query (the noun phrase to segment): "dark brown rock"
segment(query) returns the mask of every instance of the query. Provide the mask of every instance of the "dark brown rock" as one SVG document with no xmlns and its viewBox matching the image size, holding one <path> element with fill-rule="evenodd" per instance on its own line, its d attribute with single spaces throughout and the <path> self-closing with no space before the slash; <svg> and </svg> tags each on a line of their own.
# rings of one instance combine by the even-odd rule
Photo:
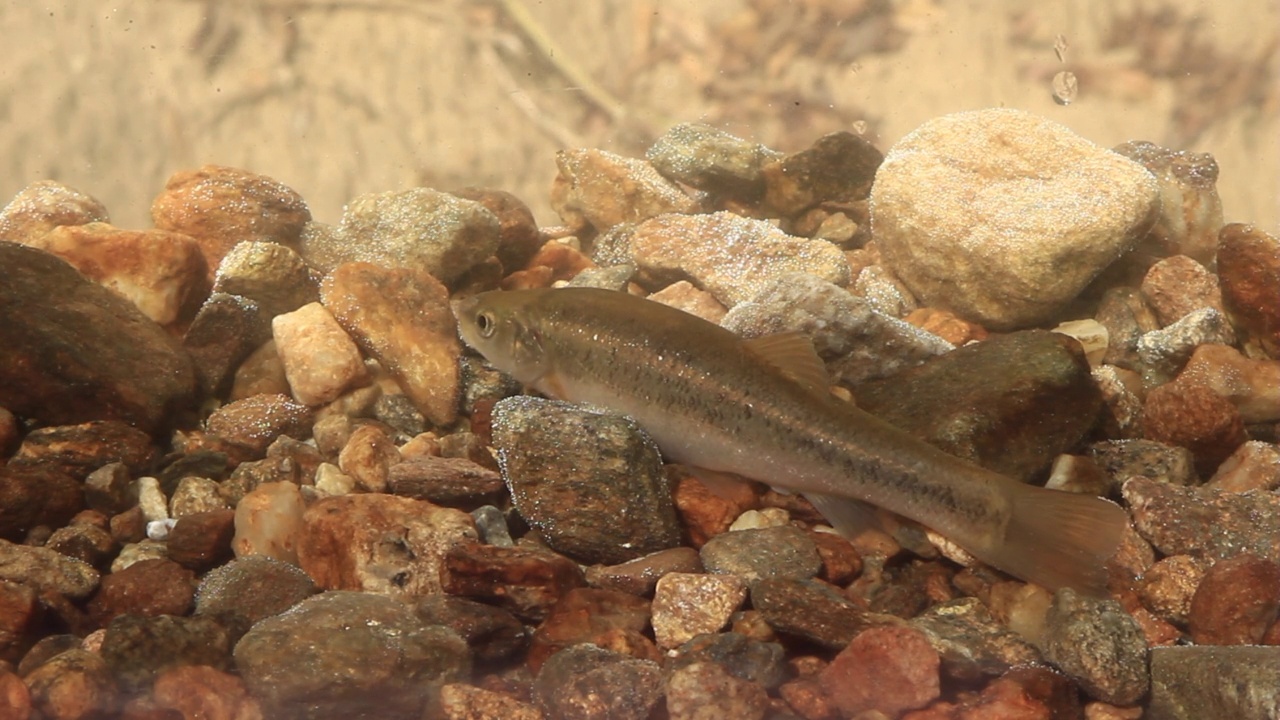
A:
<svg viewBox="0 0 1280 720">
<path fill-rule="evenodd" d="M 215 292 L 208 297 L 199 309 L 181 342 L 191 358 L 203 392 L 218 397 L 226 396 L 237 368 L 247 359 L 254 350 L 270 339 L 271 335 L 268 319 L 258 304 L 244 297 Z"/>
<path fill-rule="evenodd" d="M 197 170 L 177 172 L 170 177 L 163 192 L 156 197 L 151 209 L 152 220 L 157 228 L 187 234 L 199 242 L 211 276 L 225 255 L 238 243 L 246 241 L 273 242 L 296 248 L 303 226 L 312 219 L 305 202 L 298 193 L 271 178 L 235 168 L 206 164 Z"/>
<path fill-rule="evenodd" d="M 119 545 L 106 528 L 84 523 L 74 522 L 70 525 L 56 529 L 46 542 L 45 546 L 64 555 L 81 561 L 101 571 L 106 568 L 119 550 Z"/>
<path fill-rule="evenodd" d="M 31 706 L 46 718 L 87 718 L 107 716 L 114 710 L 118 699 L 116 684 L 109 666 L 100 655 L 81 649 L 72 649 L 58 655 L 34 670 L 24 679 L 30 691 Z"/>
<path fill-rule="evenodd" d="M 439 505 L 466 509 L 500 502 L 506 488 L 500 474 L 464 458 L 445 458 L 433 456 L 420 456 L 407 459 L 391 467 L 388 476 L 388 491 L 397 495 L 428 501 Z"/>
<path fill-rule="evenodd" d="M 669 659 L 668 668 L 674 670 L 694 663 L 713 662 L 725 667 L 734 676 L 757 683 L 767 688 L 774 688 L 781 684 L 788 674 L 784 648 L 776 642 L 759 640 L 735 631 L 700 635 L 675 650 Z"/>
<path fill-rule="evenodd" d="M 75 478 L 52 468 L 0 466 L 0 538 L 15 541 L 23 539 L 30 530 L 38 526 L 56 527 L 62 525 L 83 508 L 84 493 Z"/>
<path fill-rule="evenodd" d="M 304 438 L 309 434 L 312 415 L 310 409 L 283 395 L 259 395 L 223 405 L 208 418 L 205 425 L 210 433 L 245 449 L 251 456 L 261 457 L 272 443 L 282 436 Z"/>
<path fill-rule="evenodd" d="M 840 650 L 847 646 L 853 638 L 869 627 L 895 623 L 895 619 L 870 613 L 844 597 L 835 588 L 815 580 L 764 579 L 751 583 L 751 604 L 777 632 L 807 640 L 832 650 Z"/>
<path fill-rule="evenodd" d="M 232 558 L 231 542 L 235 531 L 234 522 L 235 512 L 228 509 L 194 513 L 181 517 L 170 531 L 166 544 L 170 559 L 186 568 L 197 571 L 205 571 Z"/>
<path fill-rule="evenodd" d="M 164 429 L 176 413 L 193 405 L 196 382 L 191 362 L 176 341 L 126 300 L 84 277 L 64 261 L 39 250 L 0 242 L 0 267 L 5 267 L 8 281 L 0 285 L 0 315 L 7 319 L 0 327 L 0 347 L 7 348 L 0 360 L 0 403 L 16 414 L 54 425 L 81 423 L 92 420 L 122 420 L 154 434 Z"/>
<path fill-rule="evenodd" d="M 308 575 L 296 566 L 261 555 L 253 555 L 236 559 L 207 573 L 201 581 L 197 589 L 195 610 L 197 614 L 215 616 L 230 615 L 238 618 L 245 627 L 265 618 L 280 614 L 298 602 L 318 592 L 318 588 Z"/>
<path fill-rule="evenodd" d="M 43 613 L 36 591 L 26 585 L 7 581 L 0 581 L 0 661 L 15 665 L 21 660 L 38 636 L 39 626 Z"/>
<path fill-rule="evenodd" d="M 864 139 L 845 130 L 822 136 L 809 149 L 770 161 L 763 165 L 761 172 L 766 187 L 764 201 L 765 207 L 784 216 L 793 216 L 808 208 L 823 202 L 843 202 L 866 199 L 877 170 L 884 158 L 884 154 Z"/>
<path fill-rule="evenodd" d="M 127 467 L 121 462 L 111 462 L 103 465 L 89 474 L 84 481 L 84 491 L 85 501 L 89 508 L 111 515 L 122 512 L 137 504 L 137 491 L 133 484 L 133 479 Z"/>
<path fill-rule="evenodd" d="M 1280 239 L 1254 226 L 1234 223 L 1223 227 L 1218 234 L 1218 274 L 1222 288 L 1224 304 L 1234 321 L 1262 346 L 1273 359 L 1280 359 Z"/>
<path fill-rule="evenodd" d="M 100 627 L 106 627 L 118 616 L 128 613 L 144 617 L 153 617 L 163 615 L 185 615 L 192 609 L 196 584 L 194 572 L 170 560 L 155 559 L 139 561 L 122 570 L 104 576 L 99 591 L 90 601 L 87 608 L 91 618 Z"/>
<path fill-rule="evenodd" d="M 63 472 L 81 481 L 92 472 L 109 463 L 122 462 L 132 473 L 141 474 L 149 468 L 156 455 L 156 449 L 147 434 L 127 424 L 117 421 L 93 421 L 76 425 L 40 428 L 28 434 L 10 464 L 17 467 L 34 466 Z"/>
<path fill-rule="evenodd" d="M 497 217 L 500 225 L 499 240 L 496 256 L 507 273 L 525 266 L 543 243 L 543 238 L 539 231 L 533 214 L 525 203 L 510 193 L 500 190 L 488 188 L 467 187 L 460 190 L 452 191 L 453 195 L 480 203 Z"/>
<path fill-rule="evenodd" d="M 701 560 L 708 572 L 736 574 L 749 581 L 767 578 L 809 579 L 815 577 L 823 566 L 815 545 L 806 532 L 790 525 L 782 526 L 734 531 L 721 534 L 708 541 L 700 551 Z"/>
<path fill-rule="evenodd" d="M 1239 645 L 1260 644 L 1268 630 L 1280 615 L 1280 562 L 1246 553 L 1217 561 L 1206 571 L 1191 601 L 1189 616 L 1189 628 L 1192 640 L 1200 645 Z"/>
<path fill-rule="evenodd" d="M 1040 653 L 1026 639 L 1003 624 L 976 598 L 964 598 L 938 604 L 910 621 L 911 626 L 923 632 L 941 657 L 943 672 L 949 677 L 969 681 L 977 680 L 985 676 L 1005 675 L 1012 668 L 1041 662 Z"/>
<path fill-rule="evenodd" d="M 42 180 L 30 184 L 17 194 L 0 212 L 0 241 L 27 244 L 59 226 L 83 225 L 92 222 L 108 222 L 108 212 L 101 202 L 91 196 L 52 180 Z"/>
<path fill-rule="evenodd" d="M 529 643 L 529 637 L 524 625 L 510 613 L 502 609 L 464 598 L 446 595 L 434 595 L 419 600 L 414 606 L 415 613 L 426 625 L 442 625 L 450 628 L 466 642 L 476 662 L 482 664 L 492 664 L 507 661 L 526 649 Z"/>
<path fill-rule="evenodd" d="M 231 631 L 218 621 L 208 617 L 179 617 L 171 615 L 143 616 L 132 612 L 115 617 L 106 629 L 100 651 L 101 658 L 111 670 L 123 689 L 130 692 L 137 692 L 149 686 L 158 674 L 174 667 L 189 665 L 205 665 L 221 670 L 229 667 L 234 642 Z"/>
<path fill-rule="evenodd" d="M 554 604 L 571 589 L 585 585 L 583 574 L 575 562 L 547 550 L 530 548 L 508 548 L 474 544 L 463 544 L 451 548 L 444 557 L 439 579 L 445 593 L 492 601 L 524 619 L 540 621 L 546 618 Z"/>
<path fill-rule="evenodd" d="M 662 672 L 658 663 L 634 658 L 587 644 L 582 644 L 563 650 L 550 658 L 543 666 L 534 684 L 534 696 L 538 704 L 549 717 L 584 720 L 646 720 L 662 696 Z"/>
</svg>

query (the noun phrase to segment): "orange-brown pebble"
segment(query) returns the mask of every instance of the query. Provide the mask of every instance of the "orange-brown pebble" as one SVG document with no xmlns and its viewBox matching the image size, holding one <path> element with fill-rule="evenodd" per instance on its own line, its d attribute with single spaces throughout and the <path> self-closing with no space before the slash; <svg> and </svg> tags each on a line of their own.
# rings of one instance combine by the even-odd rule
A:
<svg viewBox="0 0 1280 720">
<path fill-rule="evenodd" d="M 1211 390 L 1201 385 L 1175 381 L 1153 389 L 1147 396 L 1143 411 L 1143 427 L 1147 439 L 1188 448 L 1195 455 L 1197 470 L 1204 476 L 1208 476 L 1247 439 L 1243 419 L 1234 405 Z"/>
<path fill-rule="evenodd" d="M 759 499 L 752 485 L 744 482 L 706 480 L 681 470 L 672 470 L 676 475 L 673 497 L 678 512 L 689 533 L 692 546 L 698 549 L 711 538 L 726 531 L 738 516 L 747 510 L 759 507 Z"/>
<path fill-rule="evenodd" d="M 1192 600 L 1189 615 L 1189 627 L 1192 640 L 1201 645 L 1259 644 L 1280 615 L 1280 563 L 1257 555 L 1246 553 L 1217 562 L 1206 571 Z"/>
<path fill-rule="evenodd" d="M 238 677 L 208 666 L 181 666 L 164 671 L 156 678 L 153 688 L 155 703 L 158 707 L 180 711 L 182 718 L 200 718 L 204 720 L 261 720 L 263 715 L 257 701 L 249 695 L 242 680 Z"/>
<path fill-rule="evenodd" d="M 1219 232 L 1217 253 L 1218 271 L 1225 307 L 1236 322 L 1274 359 L 1280 359 L 1280 239 L 1251 225 L 1235 223 L 1224 226 Z"/>
<path fill-rule="evenodd" d="M 52 180 L 42 180 L 30 184 L 17 194 L 0 212 L 0 241 L 28 244 L 57 227 L 109 221 L 107 210 L 96 198 Z"/>
<path fill-rule="evenodd" d="M 903 319 L 909 323 L 940 337 L 958 347 L 972 341 L 982 341 L 988 336 L 986 329 L 979 325 L 964 320 L 948 311 L 936 308 L 926 307 L 912 311 Z"/>
</svg>

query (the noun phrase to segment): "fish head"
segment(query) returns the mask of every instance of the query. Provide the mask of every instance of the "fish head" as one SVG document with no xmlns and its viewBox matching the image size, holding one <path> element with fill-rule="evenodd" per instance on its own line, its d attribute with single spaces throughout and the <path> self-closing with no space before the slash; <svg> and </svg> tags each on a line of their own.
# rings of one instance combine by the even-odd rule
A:
<svg viewBox="0 0 1280 720">
<path fill-rule="evenodd" d="M 535 314 L 529 310 L 530 298 L 525 291 L 492 291 L 453 302 L 452 307 L 463 341 L 482 355 L 496 368 L 512 376 L 521 383 L 532 385 L 549 372 L 549 362 Z"/>
</svg>

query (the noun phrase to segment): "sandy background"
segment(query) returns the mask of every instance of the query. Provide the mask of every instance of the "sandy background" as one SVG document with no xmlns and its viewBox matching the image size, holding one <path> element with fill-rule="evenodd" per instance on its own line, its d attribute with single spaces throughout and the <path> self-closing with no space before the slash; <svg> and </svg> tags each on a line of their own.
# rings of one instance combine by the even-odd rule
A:
<svg viewBox="0 0 1280 720">
<path fill-rule="evenodd" d="M 639 155 L 654 136 L 676 121 L 703 120 L 787 152 L 802 149 L 824 132 L 861 126 L 883 150 L 930 116 L 986 106 L 1017 107 L 1050 116 L 1104 146 L 1136 138 L 1214 154 L 1221 166 L 1220 188 L 1227 218 L 1280 230 L 1280 4 L 1263 0 L 1031 3 L 1016 0 L 798 0 L 538 2 L 534 0 L 155 0 L 132 2 L 4 0 L 0 2 L 0 204 L 32 180 L 52 177 L 105 201 L 117 226 L 147 226 L 151 199 L 173 171 L 209 163 L 239 166 L 272 176 L 302 192 L 317 219 L 336 223 L 345 202 L 357 194 L 425 185 L 444 189 L 483 184 L 511 190 L 530 203 L 542 224 L 558 223 L 546 203 L 557 148 L 586 145 Z M 1050 78 L 1061 69 L 1079 75 L 1079 97 L 1066 108 L 1051 101 Z M 1062 63 L 1053 50 L 1059 33 L 1069 43 Z"/>
</svg>

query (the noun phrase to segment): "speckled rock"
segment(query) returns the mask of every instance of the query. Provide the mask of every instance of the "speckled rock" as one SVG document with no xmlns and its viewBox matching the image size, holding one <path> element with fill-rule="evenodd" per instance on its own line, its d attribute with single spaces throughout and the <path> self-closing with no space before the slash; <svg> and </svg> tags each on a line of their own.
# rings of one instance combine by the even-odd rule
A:
<svg viewBox="0 0 1280 720">
<path fill-rule="evenodd" d="M 1143 575 L 1137 589 L 1143 604 L 1157 616 L 1168 622 L 1183 625 L 1187 623 L 1191 609 L 1192 598 L 1200 584 L 1208 564 L 1190 555 L 1173 555 L 1156 561 Z"/>
<path fill-rule="evenodd" d="M 1158 257 L 1182 254 L 1206 264 L 1213 263 L 1217 235 L 1223 221 L 1222 206 L 1216 188 L 1219 170 L 1213 155 L 1167 149 L 1146 141 L 1130 141 L 1114 147 L 1115 152 L 1131 159 L 1148 169 L 1158 181 L 1160 189 L 1160 213 L 1154 225 L 1142 239 L 1138 247 L 1141 255 Z"/>
<path fill-rule="evenodd" d="M 179 480 L 170 500 L 170 517 L 179 518 L 192 514 L 231 509 L 219 492 L 220 487 L 217 481 L 209 478 L 192 475 L 186 475 Z"/>
<path fill-rule="evenodd" d="M 297 565 L 299 546 L 303 533 L 303 515 L 305 508 L 298 486 L 288 481 L 262 483 L 236 503 L 235 518 L 235 534 L 232 540 L 232 549 L 238 557 L 260 554 Z"/>
<path fill-rule="evenodd" d="M 204 572 L 233 558 L 232 542 L 235 530 L 234 522 L 235 512 L 229 508 L 189 514 L 177 519 L 166 540 L 170 558 L 184 567 Z"/>
<path fill-rule="evenodd" d="M 450 628 L 466 642 L 477 665 L 500 663 L 514 658 L 529 645 L 528 632 L 522 623 L 510 613 L 500 608 L 463 598 L 446 595 L 430 595 L 415 602 L 413 608 L 418 618 L 428 625 L 440 625 Z"/>
<path fill-rule="evenodd" d="M 103 659 L 115 675 L 124 690 L 135 693 L 149 686 L 160 672 L 174 667 L 186 665 L 206 665 L 220 670 L 229 667 L 234 640 L 231 631 L 219 621 L 209 617 L 184 617 L 161 615 L 149 617 L 128 613 L 116 617 L 107 627 L 100 651 Z"/>
<path fill-rule="evenodd" d="M 701 634 L 717 632 L 727 624 L 732 613 L 736 611 L 746 598 L 747 588 L 742 579 L 732 575 L 670 573 L 659 579 L 656 585 L 652 611 L 652 624 L 659 648 L 669 649 L 679 646 Z"/>
<path fill-rule="evenodd" d="M 498 547 L 489 545 L 463 544 L 451 548 L 444 557 L 440 580 L 444 592 L 494 602 L 521 618 L 537 621 L 544 620 L 555 603 L 569 591 L 586 583 L 580 567 L 567 558 L 544 549 L 528 547 Z"/>
<path fill-rule="evenodd" d="M 109 221 L 107 209 L 96 198 L 63 184 L 50 180 L 40 180 L 27 185 L 0 211 L 0 241 L 27 244 L 57 227 Z"/>
<path fill-rule="evenodd" d="M 82 599 L 88 597 L 99 585 L 99 573 L 83 562 L 67 557 L 48 548 L 23 546 L 0 540 L 0 580 L 24 584 L 42 593 L 56 594 L 72 599 Z"/>
<path fill-rule="evenodd" d="M 343 327 L 370 356 L 378 360 L 433 425 L 446 427 L 456 419 L 459 392 L 458 357 L 461 352 L 446 287 L 424 270 L 413 268 L 388 269 L 369 263 L 346 263 L 333 270 L 322 283 L 323 302 Z"/>
<path fill-rule="evenodd" d="M 763 205 L 770 211 L 786 216 L 793 216 L 820 203 L 828 202 L 845 203 L 866 198 L 877 171 L 884 159 L 883 154 L 869 142 L 860 136 L 846 131 L 837 131 L 821 137 L 808 149 L 785 156 L 775 156 L 761 167 L 766 189 Z"/>
<path fill-rule="evenodd" d="M 372 493 L 384 493 L 387 489 L 390 468 L 401 461 L 401 455 L 392 438 L 381 426 L 370 424 L 360 426 L 353 431 L 338 456 L 338 467 L 363 490 Z"/>
<path fill-rule="evenodd" d="M 295 311 L 277 316 L 272 322 L 272 331 L 294 398 L 306 405 L 320 405 L 333 401 L 345 391 L 365 381 L 367 376 L 365 367 L 355 344 L 328 310 L 319 303 L 310 303 Z"/>
<path fill-rule="evenodd" d="M 766 688 L 776 688 L 786 679 L 788 672 L 783 646 L 775 642 L 766 642 L 751 638 L 738 632 L 724 632 L 697 636 L 671 653 L 667 666 L 669 670 L 674 670 L 696 663 L 712 662 L 720 665 L 735 677 L 757 683 Z"/>
<path fill-rule="evenodd" d="M 859 633 L 871 626 L 897 624 L 896 619 L 868 612 L 840 594 L 836 588 L 815 580 L 771 579 L 767 578 L 750 583 L 751 605 L 775 631 L 781 634 L 803 639 L 832 650 L 842 650 Z"/>
<path fill-rule="evenodd" d="M 1068 588 L 1057 591 L 1047 614 L 1043 650 L 1047 659 L 1079 683 L 1088 695 L 1106 702 L 1119 705 L 1134 705 L 1148 692 L 1150 679 L 1147 666 L 1147 643 L 1135 620 L 1114 600 L 1101 600 L 1080 596 Z"/>
<path fill-rule="evenodd" d="M 1129 439 L 1101 441 L 1088 446 L 1088 456 L 1097 461 L 1117 486 L 1131 477 L 1140 476 L 1176 485 L 1191 485 L 1199 483 L 1195 470 L 1193 454 L 1185 448 L 1149 440 Z"/>
<path fill-rule="evenodd" d="M 919 303 L 907 287 L 888 270 L 880 265 L 870 265 L 857 274 L 852 289 L 855 294 L 865 299 L 869 306 L 878 312 L 893 318 L 904 318 L 919 308 Z"/>
<path fill-rule="evenodd" d="M 454 631 L 438 625 L 427 625 L 417 618 L 410 607 L 394 599 L 371 593 L 327 592 L 303 601 L 286 613 L 259 621 L 235 646 L 235 662 L 249 688 L 260 701 L 267 716 L 283 718 L 421 718 L 432 695 L 442 684 L 462 680 L 470 674 L 471 658 L 466 644 Z"/>
<path fill-rule="evenodd" d="M 770 708 L 768 696 L 764 688 L 756 683 L 736 677 L 717 663 L 695 663 L 683 667 L 671 673 L 666 682 L 666 709 L 671 720 L 701 720 L 717 717 L 747 720 L 762 720 Z"/>
<path fill-rule="evenodd" d="M 924 304 L 945 308 L 996 329 L 1014 329 L 1046 320 L 1137 241 L 1149 227 L 1159 209 L 1157 184 L 1153 176 L 1138 164 L 1082 139 L 1063 126 L 1018 110 L 989 109 L 954 114 L 932 119 L 899 141 L 887 155 L 876 176 L 871 195 L 871 224 L 884 262 Z"/>
<path fill-rule="evenodd" d="M 544 716 L 536 706 L 521 701 L 507 695 L 460 683 L 453 683 L 442 686 L 439 695 L 438 716 L 442 720 L 491 720 L 496 717 L 506 720 L 543 720 Z"/>
<path fill-rule="evenodd" d="M 644 633 L 649 625 L 651 611 L 649 601 L 622 592 L 589 588 L 575 588 L 567 592 L 552 608 L 548 616 L 533 632 L 525 662 L 535 674 L 549 658 L 558 652 L 572 646 L 586 643 L 629 656 L 657 662 L 662 658 L 657 647 Z"/>
<path fill-rule="evenodd" d="M 1233 347 L 1217 344 L 1207 344 L 1198 346 L 1178 377 L 1178 381 L 1206 386 L 1235 405 L 1245 423 L 1259 423 L 1280 421 L 1280 360 L 1248 359 Z"/>
<path fill-rule="evenodd" d="M 77 720 L 106 715 L 114 710 L 120 697 L 110 668 L 99 654 L 80 649 L 72 649 L 55 656 L 25 677 L 31 707 L 45 718 L 61 720 Z"/>
<path fill-rule="evenodd" d="M 117 617 L 126 613 L 147 617 L 163 615 L 186 615 L 192 608 L 196 585 L 195 574 L 174 561 L 165 559 L 154 559 L 137 562 L 122 570 L 103 576 L 100 588 L 85 608 L 97 627 L 106 627 Z"/>
<path fill-rule="evenodd" d="M 6 268 L 7 281 L 0 286 L 0 313 L 7 321 L 0 324 L 0 345 L 7 350 L 0 358 L 0 404 L 15 414 L 54 425 L 113 419 L 137 425 L 151 433 L 163 429 L 175 413 L 192 406 L 197 382 L 191 362 L 175 339 L 139 311 L 133 304 L 85 277 L 63 261 L 45 252 L 19 245 L 0 242 L 0 267 Z"/>
<path fill-rule="evenodd" d="M 1241 415 L 1234 405 L 1207 387 L 1187 381 L 1174 381 L 1153 389 L 1148 393 L 1143 409 L 1143 426 L 1145 436 L 1150 440 L 1187 448 L 1194 455 L 1196 468 L 1202 476 L 1208 476 L 1248 438 Z"/>
<path fill-rule="evenodd" d="M 1188 616 L 1191 639 L 1199 645 L 1237 645 L 1260 644 L 1267 631 L 1280 615 L 1280 562 L 1246 553 L 1219 560 L 1206 570 L 1192 599 Z"/>
<path fill-rule="evenodd" d="M 191 358 L 203 393 L 220 397 L 226 396 L 238 367 L 250 357 L 254 350 L 270 339 L 271 334 L 268 320 L 257 303 L 243 297 L 221 293 L 212 293 L 204 301 L 182 339 L 182 344 Z M 281 384 L 281 389 L 287 392 L 287 385 Z M 276 353 L 272 344 L 272 357 Z"/>
<path fill-rule="evenodd" d="M 304 438 L 309 434 L 313 413 L 305 406 L 283 395 L 257 395 L 223 405 L 213 412 L 206 421 L 206 427 L 209 432 L 243 448 L 251 457 L 261 457 L 270 445 L 281 436 Z"/>
<path fill-rule="evenodd" d="M 766 281 L 750 299 L 735 306 L 721 322 L 724 327 L 748 338 L 783 332 L 802 332 L 813 340 L 815 349 L 825 362 L 834 381 L 856 386 L 865 381 L 890 375 L 952 350 L 951 344 L 912 325 L 875 311 L 865 300 L 836 285 L 806 273 L 787 273 Z"/>
<path fill-rule="evenodd" d="M 711 126 L 700 123 L 683 123 L 672 127 L 656 140 L 646 153 L 646 158 L 659 173 L 668 178 L 719 197 L 752 203 L 764 193 L 764 181 L 761 175 L 761 166 L 769 159 L 778 154 L 761 145 L 744 140 Z"/>
<path fill-rule="evenodd" d="M 815 577 L 822 567 L 821 558 L 814 543 L 804 531 L 792 526 L 785 526 L 723 533 L 711 539 L 701 548 L 700 555 L 704 566 L 710 573 L 739 575 L 747 581 L 768 578 L 808 579 Z"/>
<path fill-rule="evenodd" d="M 508 271 L 523 267 L 538 250 L 544 241 L 531 210 L 523 201 L 508 192 L 489 188 L 468 187 L 449 193 L 462 198 L 477 202 L 494 214 L 500 220 L 499 243 L 495 253 L 503 268 Z"/>
<path fill-rule="evenodd" d="M 55 527 L 64 524 L 83 508 L 83 496 L 80 483 L 72 476 L 49 468 L 23 467 L 0 466 L 0 539 L 22 541 L 30 530 L 38 526 Z"/>
<path fill-rule="evenodd" d="M 1108 343 L 1102 362 L 1135 371 L 1141 368 L 1141 361 L 1138 354 L 1138 343 L 1145 334 L 1160 329 L 1160 323 L 1138 287 L 1119 286 L 1110 288 L 1103 294 L 1095 314 L 1095 319 L 1107 329 Z"/>
<path fill-rule="evenodd" d="M 569 720 L 645 720 L 662 697 L 662 671 L 657 663 L 633 658 L 586 644 L 566 649 L 552 656 L 541 668 L 533 687 L 536 702 L 547 716 Z"/>
<path fill-rule="evenodd" d="M 420 456 L 406 459 L 390 468 L 387 480 L 389 493 L 431 502 L 443 506 L 465 508 L 497 503 L 505 493 L 505 485 L 499 473 L 464 458 L 445 458 L 433 456 Z"/>
<path fill-rule="evenodd" d="M 696 202 L 683 192 L 678 185 L 659 174 L 649 162 L 620 156 L 602 150 L 590 149 L 574 149 L 557 152 L 556 163 L 559 170 L 551 189 L 551 205 L 566 225 L 577 230 L 591 226 L 601 231 L 621 223 L 635 223 L 665 213 L 690 213 L 697 208 Z"/>
<path fill-rule="evenodd" d="M 925 364 L 858 387 L 857 402 L 861 408 L 950 452 L 1015 478 L 1026 478 L 1047 467 L 1057 455 L 1075 446 L 1091 430 L 1103 405 L 1101 394 L 1092 379 L 1089 366 L 1076 341 L 1056 333 L 1036 330 L 1015 333 L 957 349 Z M 1026 417 L 1038 417 L 1044 422 L 1026 423 Z"/>
<path fill-rule="evenodd" d="M 33 467 L 66 473 L 78 479 L 86 478 L 90 472 L 108 463 L 119 461 L 135 472 L 147 467 L 156 456 L 157 450 L 146 433 L 121 421 L 103 420 L 71 425 L 37 428 L 28 433 L 9 464 L 13 468 Z"/>
<path fill-rule="evenodd" d="M 317 287 L 308 267 L 299 254 L 292 248 L 275 242 L 247 241 L 236 244 L 223 258 L 216 270 L 213 291 L 247 298 L 259 305 L 266 320 L 294 310 L 319 299 Z"/>
<path fill-rule="evenodd" d="M 1151 652 L 1152 687 L 1150 701 L 1145 716 L 1157 720 L 1199 720 L 1203 718 L 1266 718 L 1280 716 L 1280 646 L 1262 647 L 1234 646 L 1154 647 Z"/>
<path fill-rule="evenodd" d="M 129 301 L 150 319 L 160 325 L 168 326 L 191 319 L 209 290 L 205 260 L 196 241 L 182 234 L 160 230 L 133 231 L 119 229 L 105 223 L 95 222 L 89 224 L 58 227 L 27 244 L 62 258 L 83 274 Z"/>
<path fill-rule="evenodd" d="M 1230 224 L 1222 227 L 1218 237 L 1218 271 L 1225 306 L 1238 325 L 1274 359 L 1280 360 L 1280 239 L 1251 225 Z"/>
<path fill-rule="evenodd" d="M 937 698 L 940 692 L 939 657 L 922 632 L 903 627 L 869 628 L 857 636 L 818 676 L 821 685 L 845 717 L 853 717 L 868 711 L 878 711 L 889 716 L 895 716 L 907 710 L 922 708 Z"/>
<path fill-rule="evenodd" d="M 825 241 L 799 238 L 787 235 L 769 223 L 723 212 L 704 215 L 661 215 L 638 225 L 631 241 L 632 257 L 639 268 L 656 275 L 680 279 L 689 278 L 728 306 L 751 299 L 771 280 L 786 273 L 807 272 L 829 282 L 841 285 L 849 283 L 849 266 L 844 254 L 834 245 Z"/>
<path fill-rule="evenodd" d="M 652 595 L 660 578 L 670 573 L 701 573 L 703 569 L 698 552 L 690 547 L 682 546 L 656 552 L 624 563 L 609 566 L 599 565 L 586 568 L 585 577 L 590 586 L 605 589 L 616 590 L 643 597 Z"/>
<path fill-rule="evenodd" d="M 1041 658 L 1039 651 L 1020 635 L 999 622 L 977 598 L 964 598 L 938 604 L 909 622 L 911 626 L 923 632 L 940 656 L 943 673 L 952 678 L 971 681 L 987 676 L 1001 675 L 1015 667 L 1039 662 Z"/>
<path fill-rule="evenodd" d="M 183 233 L 199 241 L 211 275 L 224 256 L 237 244 L 243 241 L 275 242 L 295 247 L 303 227 L 311 218 L 305 202 L 295 191 L 268 177 L 230 167 L 206 165 L 197 170 L 177 172 L 170 177 L 163 192 L 156 197 L 151 209 L 152 219 L 157 228 Z"/>
<path fill-rule="evenodd" d="M 1206 484 L 1207 487 L 1230 492 L 1245 492 L 1251 490 L 1275 490 L 1280 487 L 1280 448 L 1274 444 L 1258 441 L 1247 441 L 1225 460 Z"/>
<path fill-rule="evenodd" d="M 1148 271 L 1142 281 L 1141 290 L 1162 325 L 1167 326 L 1193 311 L 1208 307 L 1223 312 L 1222 298 L 1217 279 L 1204 265 L 1185 255 L 1175 255 L 1156 262 Z"/>
<path fill-rule="evenodd" d="M 320 499 L 306 509 L 300 541 L 297 547 L 299 565 L 324 589 L 361 590 L 404 598 L 418 597 L 441 592 L 441 560 L 452 548 L 477 539 L 469 514 L 420 501 L 387 495 L 358 494 Z"/>
<path fill-rule="evenodd" d="M 210 571 L 202 578 L 197 589 L 195 610 L 197 614 L 214 616 L 231 615 L 240 618 L 246 627 L 265 618 L 278 615 L 302 600 L 318 592 L 315 584 L 307 574 L 294 565 L 261 555 L 255 555 L 236 559 Z"/>
<path fill-rule="evenodd" d="M 544 536 L 551 547 L 581 561 L 591 563 L 617 563 L 680 544 L 680 530 L 656 446 L 632 419 L 617 415 L 586 411 L 573 405 L 523 396 L 500 401 L 493 410 L 493 445 L 497 449 L 503 476 L 521 515 Z"/>
<path fill-rule="evenodd" d="M 1233 345 L 1236 339 L 1234 331 L 1223 313 L 1213 308 L 1204 308 L 1190 312 L 1166 327 L 1142 334 L 1135 347 L 1144 377 L 1149 386 L 1160 384 L 1172 378 L 1182 369 L 1197 347 L 1207 344 Z"/>
</svg>

